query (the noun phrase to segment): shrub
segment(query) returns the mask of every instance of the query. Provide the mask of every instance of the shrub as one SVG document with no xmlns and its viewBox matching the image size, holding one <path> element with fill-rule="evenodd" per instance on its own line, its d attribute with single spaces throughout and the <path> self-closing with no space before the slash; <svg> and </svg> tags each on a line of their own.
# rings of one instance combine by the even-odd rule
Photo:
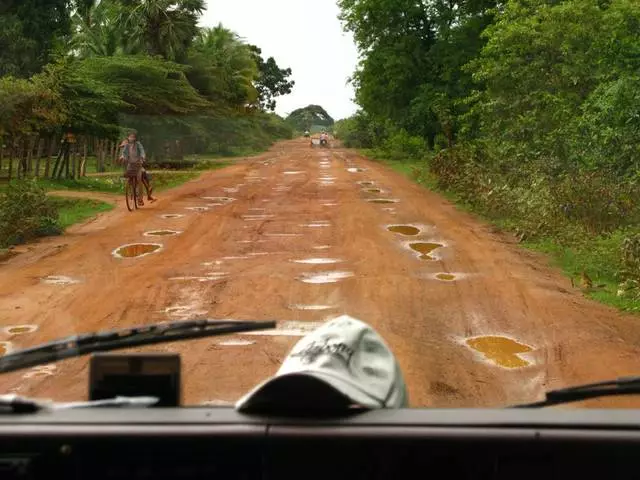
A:
<svg viewBox="0 0 640 480">
<path fill-rule="evenodd" d="M 47 196 L 45 190 L 34 181 L 21 181 L 10 184 L 5 194 L 0 197 L 0 247 L 23 243 L 31 239 L 43 236 L 61 233 L 62 230 L 58 224 L 58 213 L 56 207 Z"/>
<path fill-rule="evenodd" d="M 383 147 L 387 158 L 394 160 L 419 159 L 424 157 L 426 153 L 426 145 L 424 140 L 420 137 L 412 136 L 404 129 L 400 129 L 390 135 L 385 141 Z"/>
<path fill-rule="evenodd" d="M 640 281 L 640 234 L 635 234 L 624 239 L 622 243 L 622 262 L 625 270 L 624 273 L 624 277 Z"/>
</svg>

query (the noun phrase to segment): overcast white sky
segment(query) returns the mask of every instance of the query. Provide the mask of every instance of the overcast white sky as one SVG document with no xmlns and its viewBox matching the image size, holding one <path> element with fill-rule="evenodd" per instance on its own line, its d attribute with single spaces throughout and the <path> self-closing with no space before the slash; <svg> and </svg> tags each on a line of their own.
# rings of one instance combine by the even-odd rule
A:
<svg viewBox="0 0 640 480">
<path fill-rule="evenodd" d="M 295 109 L 312 104 L 322 105 L 332 117 L 337 120 L 355 113 L 356 107 L 352 100 L 355 93 L 347 81 L 355 69 L 357 61 L 357 52 L 350 34 L 345 34 L 337 17 L 339 10 L 334 0 L 207 0 L 208 8 L 200 22 L 202 26 L 214 26 L 221 22 L 226 27 L 234 31 L 249 42 L 261 48 L 264 57 L 273 56 L 280 67 L 292 69 L 292 77 L 296 83 L 292 94 L 277 99 L 277 112 L 281 115 L 286 115 Z"/>
</svg>

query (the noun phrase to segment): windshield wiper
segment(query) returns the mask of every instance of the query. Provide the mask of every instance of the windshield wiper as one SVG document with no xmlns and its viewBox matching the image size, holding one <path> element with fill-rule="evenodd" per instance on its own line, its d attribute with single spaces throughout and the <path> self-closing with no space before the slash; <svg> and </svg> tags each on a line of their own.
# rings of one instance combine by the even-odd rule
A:
<svg viewBox="0 0 640 480">
<path fill-rule="evenodd" d="M 561 389 L 548 391 L 545 395 L 545 400 L 528 404 L 516 405 L 510 408 L 537 408 L 569 403 L 573 402 L 602 397 L 640 394 L 640 377 L 621 377 L 619 379 L 608 381 L 582 385 Z"/>
<path fill-rule="evenodd" d="M 117 407 L 124 408 L 128 407 L 139 408 L 146 408 L 158 403 L 159 398 L 155 397 L 117 397 L 109 399 L 81 402 L 75 402 L 57 403 L 47 400 L 19 396 L 14 394 L 0 395 L 0 413 L 10 413 L 21 414 L 32 413 L 44 410 L 60 410 L 86 408 L 109 407 Z"/>
<path fill-rule="evenodd" d="M 116 330 L 73 336 L 57 340 L 34 347 L 22 350 L 0 357 L 0 374 L 80 356 L 96 352 L 109 351 L 147 345 L 171 342 L 181 340 L 214 336 L 275 328 L 276 321 L 237 321 L 191 320 L 193 321 L 166 322 Z"/>
</svg>

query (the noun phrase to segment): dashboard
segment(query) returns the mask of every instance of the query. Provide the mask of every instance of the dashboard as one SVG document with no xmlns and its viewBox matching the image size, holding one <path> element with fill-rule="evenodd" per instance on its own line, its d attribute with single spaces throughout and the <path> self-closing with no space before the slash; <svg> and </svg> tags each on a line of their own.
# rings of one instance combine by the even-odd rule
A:
<svg viewBox="0 0 640 480">
<path fill-rule="evenodd" d="M 476 409 L 440 410 L 418 409 L 372 411 L 349 416 L 317 419 L 241 415 L 231 408 L 202 408 L 115 409 L 109 408 L 70 410 L 20 415 L 0 415 L 0 479 L 168 479 L 172 478 L 189 479 L 380 479 L 409 478 L 484 479 L 635 478 L 638 453 L 640 449 L 640 410 L 490 410 Z"/>
</svg>

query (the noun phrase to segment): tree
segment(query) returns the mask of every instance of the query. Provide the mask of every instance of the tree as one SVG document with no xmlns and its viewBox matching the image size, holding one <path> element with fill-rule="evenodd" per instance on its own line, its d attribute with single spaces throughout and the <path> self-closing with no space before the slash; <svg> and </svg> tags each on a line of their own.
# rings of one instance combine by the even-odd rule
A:
<svg viewBox="0 0 640 480">
<path fill-rule="evenodd" d="M 182 61 L 194 37 L 198 32 L 197 19 L 205 9 L 204 0 L 119 0 L 123 7 L 121 11 L 122 19 L 126 27 L 126 33 L 139 44 L 140 48 L 151 55 L 159 55 L 168 60 Z"/>
<path fill-rule="evenodd" d="M 278 96 L 290 94 L 295 84 L 294 80 L 288 80 L 292 73 L 291 68 L 282 69 L 278 66 L 274 58 L 270 56 L 266 61 L 261 57 L 262 52 L 261 49 L 254 45 L 248 45 L 252 52 L 259 71 L 259 75 L 255 83 L 258 94 L 258 98 L 261 109 L 268 111 L 274 111 L 276 107 L 276 99 Z"/>
<path fill-rule="evenodd" d="M 290 113 L 290 114 L 286 119 L 293 127 L 300 131 L 308 130 L 315 125 L 326 127 L 331 127 L 334 123 L 333 118 L 328 114 L 324 108 L 318 105 L 309 105 L 306 107 L 297 109 Z"/>
</svg>

